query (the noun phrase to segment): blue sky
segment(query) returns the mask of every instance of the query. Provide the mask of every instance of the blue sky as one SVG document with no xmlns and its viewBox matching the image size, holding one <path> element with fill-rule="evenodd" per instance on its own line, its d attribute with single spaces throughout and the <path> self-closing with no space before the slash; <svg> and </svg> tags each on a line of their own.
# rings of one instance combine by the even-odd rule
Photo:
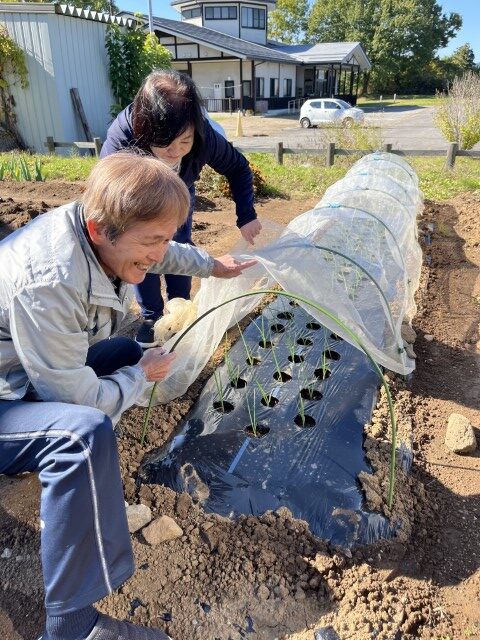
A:
<svg viewBox="0 0 480 640">
<path fill-rule="evenodd" d="M 480 64 L 480 0 L 440 0 L 439 3 L 442 6 L 444 13 L 457 12 L 463 17 L 463 26 L 456 38 L 451 41 L 446 49 L 442 49 L 439 53 L 441 57 L 448 55 L 453 52 L 456 48 L 468 42 L 474 51 L 476 62 Z M 153 14 L 157 16 L 173 19 L 180 19 L 180 13 L 170 6 L 170 0 L 152 0 L 153 10 Z M 136 12 L 147 13 L 148 9 L 148 0 L 117 0 L 120 9 Z"/>
</svg>

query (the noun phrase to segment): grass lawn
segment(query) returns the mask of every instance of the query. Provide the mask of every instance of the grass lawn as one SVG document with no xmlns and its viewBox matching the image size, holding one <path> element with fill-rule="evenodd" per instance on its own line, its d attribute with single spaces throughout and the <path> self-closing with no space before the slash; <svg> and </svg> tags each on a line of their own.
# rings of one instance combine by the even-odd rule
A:
<svg viewBox="0 0 480 640">
<path fill-rule="evenodd" d="M 317 194 L 319 199 L 327 187 L 342 178 L 355 161 L 355 157 L 336 157 L 334 167 L 325 168 L 325 160 L 323 156 L 296 155 L 285 155 L 283 167 L 277 165 L 273 154 L 254 153 L 246 155 L 250 161 L 259 168 L 266 180 L 268 195 L 296 199 Z M 445 170 L 445 157 L 423 158 L 416 157 L 407 159 L 419 175 L 420 185 L 425 197 L 429 199 L 444 200 L 462 192 L 480 189 L 480 158 L 457 157 L 453 171 Z M 43 175 L 48 180 L 54 179 L 71 181 L 85 180 L 96 161 L 94 157 L 65 157 L 50 155 L 34 155 L 22 154 L 32 172 L 37 158 L 41 161 Z M 200 180 L 199 189 L 202 193 L 209 193 L 214 197 L 220 194 L 209 190 L 209 185 Z M 0 166 L 10 160 L 11 154 L 0 154 Z M 7 172 L 6 179 L 10 179 Z"/>
<path fill-rule="evenodd" d="M 392 94 L 391 95 L 384 94 L 382 101 L 379 100 L 380 96 L 374 96 L 360 97 L 357 104 L 361 108 L 370 108 L 374 109 L 383 108 L 394 106 L 398 107 L 400 106 L 404 107 L 411 106 L 419 107 L 438 106 L 438 99 L 434 96 L 415 95 L 397 96 L 395 102 Z"/>
</svg>

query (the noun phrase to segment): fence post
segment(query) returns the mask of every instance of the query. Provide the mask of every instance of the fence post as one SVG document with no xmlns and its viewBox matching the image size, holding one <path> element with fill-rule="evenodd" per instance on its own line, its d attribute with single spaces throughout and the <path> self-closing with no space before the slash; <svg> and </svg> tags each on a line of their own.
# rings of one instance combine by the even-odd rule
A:
<svg viewBox="0 0 480 640">
<path fill-rule="evenodd" d="M 383 151 L 389 153 L 392 151 L 392 143 L 387 143 L 383 145 Z"/>
<path fill-rule="evenodd" d="M 45 145 L 48 149 L 48 153 L 53 154 L 55 154 L 55 149 L 54 138 L 51 136 L 47 136 Z"/>
<path fill-rule="evenodd" d="M 232 114 L 232 98 L 230 97 L 228 98 L 229 104 L 229 113 Z"/>
<path fill-rule="evenodd" d="M 453 169 L 458 149 L 458 145 L 455 141 L 451 143 L 450 142 L 447 150 L 446 163 L 446 167 L 449 169 Z"/>
<path fill-rule="evenodd" d="M 94 137 L 93 140 L 95 147 L 95 153 L 96 157 L 99 157 L 100 156 L 100 152 L 102 147 L 102 143 L 100 138 L 98 137 Z"/>
<path fill-rule="evenodd" d="M 326 150 L 326 166 L 329 167 L 333 166 L 334 162 L 335 148 L 335 143 L 330 141 L 327 145 Z"/>
<path fill-rule="evenodd" d="M 283 157 L 284 153 L 283 142 L 277 142 L 275 146 L 275 150 L 276 160 L 278 165 L 283 165 Z"/>
</svg>

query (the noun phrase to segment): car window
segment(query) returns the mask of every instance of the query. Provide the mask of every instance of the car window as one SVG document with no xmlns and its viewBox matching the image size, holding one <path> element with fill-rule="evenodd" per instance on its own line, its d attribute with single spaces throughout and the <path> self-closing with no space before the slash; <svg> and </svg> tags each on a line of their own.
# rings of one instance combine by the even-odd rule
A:
<svg viewBox="0 0 480 640">
<path fill-rule="evenodd" d="M 343 108 L 348 109 L 352 108 L 350 104 L 347 102 L 343 100 L 338 100 L 338 102 Z"/>
<path fill-rule="evenodd" d="M 312 101 L 310 104 L 311 107 L 314 108 L 322 108 L 322 102 L 320 101 Z"/>
<path fill-rule="evenodd" d="M 324 101 L 324 108 L 327 109 L 334 109 L 341 108 L 337 103 L 330 101 Z"/>
</svg>

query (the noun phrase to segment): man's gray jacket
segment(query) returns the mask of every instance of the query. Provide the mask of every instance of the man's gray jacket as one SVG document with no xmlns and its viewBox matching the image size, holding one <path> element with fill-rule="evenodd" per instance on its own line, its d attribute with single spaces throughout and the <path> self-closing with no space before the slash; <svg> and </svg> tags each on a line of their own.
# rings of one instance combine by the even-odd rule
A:
<svg viewBox="0 0 480 640">
<path fill-rule="evenodd" d="M 132 286 L 121 282 L 118 292 L 101 267 L 85 235 L 81 207 L 78 203 L 71 203 L 41 216 L 26 226 L 11 234 L 0 243 L 0 401 L 24 398 L 30 382 L 40 399 L 91 406 L 103 411 L 115 422 L 149 387 L 140 365 L 123 367 L 111 375 L 99 378 L 85 363 L 89 346 L 112 335 L 119 327 L 130 306 L 133 296 Z M 214 259 L 196 247 L 171 242 L 164 260 L 151 270 L 157 273 L 171 273 L 204 277 L 211 275 Z"/>
</svg>

